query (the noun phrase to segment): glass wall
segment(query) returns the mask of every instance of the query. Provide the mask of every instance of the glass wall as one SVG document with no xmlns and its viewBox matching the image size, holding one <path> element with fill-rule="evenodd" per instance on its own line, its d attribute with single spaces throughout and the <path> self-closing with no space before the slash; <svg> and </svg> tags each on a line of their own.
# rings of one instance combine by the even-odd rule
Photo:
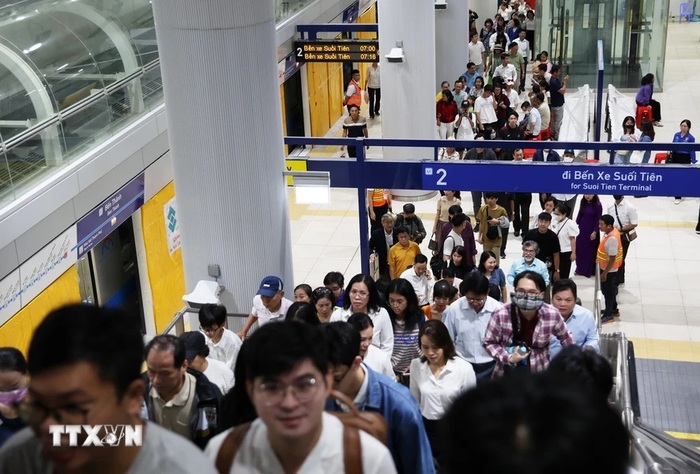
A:
<svg viewBox="0 0 700 474">
<path fill-rule="evenodd" d="M 541 2 L 536 12 L 537 18 L 536 42 L 539 51 L 545 50 L 549 52 L 553 62 L 564 65 L 566 73 L 570 75 L 570 85 L 577 87 L 586 84 L 595 86 L 597 79 L 597 41 L 602 39 L 605 62 L 605 84 L 611 83 L 619 89 L 635 89 L 639 87 L 641 77 L 648 73 L 655 74 L 658 88 L 663 86 L 663 74 L 669 0 L 557 0 L 550 2 Z M 539 28 L 540 24 L 552 26 Z"/>
<path fill-rule="evenodd" d="M 0 7 L 0 134 L 2 146 L 0 157 L 0 204 L 14 198 L 20 188 L 45 176 L 111 135 L 127 122 L 147 112 L 162 102 L 162 90 L 152 8 L 149 0 L 131 0 L 116 2 L 108 0 L 54 0 L 22 3 Z"/>
</svg>

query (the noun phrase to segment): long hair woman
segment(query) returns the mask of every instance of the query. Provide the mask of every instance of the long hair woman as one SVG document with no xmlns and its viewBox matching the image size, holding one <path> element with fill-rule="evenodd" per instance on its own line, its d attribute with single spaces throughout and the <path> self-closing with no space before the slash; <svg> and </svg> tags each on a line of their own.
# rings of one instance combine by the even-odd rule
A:
<svg viewBox="0 0 700 474">
<path fill-rule="evenodd" d="M 331 321 L 346 321 L 353 314 L 359 312 L 366 313 L 372 319 L 374 326 L 374 335 L 372 344 L 390 354 L 393 349 L 393 334 L 391 322 L 386 309 L 382 306 L 382 302 L 374 280 L 370 276 L 363 274 L 357 274 L 351 279 L 346 288 L 344 295 L 343 307 L 335 310 L 331 317 Z"/>
<path fill-rule="evenodd" d="M 425 321 L 425 316 L 420 309 L 415 291 L 411 283 L 404 279 L 398 278 L 391 281 L 387 289 L 387 305 L 394 335 L 394 344 L 391 359 L 392 365 L 398 381 L 408 386 L 410 364 L 412 360 L 420 355 L 418 339 L 419 331 Z"/>
<path fill-rule="evenodd" d="M 588 278 L 592 276 L 595 268 L 596 254 L 600 239 L 599 224 L 599 220 L 603 212 L 601 203 L 598 196 L 594 194 L 588 194 L 583 196 L 580 202 L 576 222 L 579 227 L 579 236 L 576 240 L 576 266 L 575 275 L 579 275 Z"/>
</svg>

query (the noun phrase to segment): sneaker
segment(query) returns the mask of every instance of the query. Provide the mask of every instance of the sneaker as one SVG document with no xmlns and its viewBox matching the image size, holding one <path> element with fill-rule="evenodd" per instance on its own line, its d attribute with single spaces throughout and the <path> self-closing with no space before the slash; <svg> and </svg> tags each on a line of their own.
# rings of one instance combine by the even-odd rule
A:
<svg viewBox="0 0 700 474">
<path fill-rule="evenodd" d="M 695 230 L 696 234 L 700 234 L 700 225 L 698 225 Z"/>
<path fill-rule="evenodd" d="M 658 121 L 653 123 L 653 126 L 658 127 L 663 127 L 664 125 L 660 122 Z"/>
<path fill-rule="evenodd" d="M 377 116 L 381 115 L 379 111 L 376 111 L 375 114 Z"/>
<path fill-rule="evenodd" d="M 520 231 L 519 230 L 515 230 L 514 232 L 514 236 L 517 237 L 521 236 L 520 235 Z"/>
<path fill-rule="evenodd" d="M 613 316 L 604 316 L 602 317 L 601 318 L 601 323 L 603 324 L 607 324 L 615 322 Z"/>
<path fill-rule="evenodd" d="M 506 254 L 505 253 L 501 253 L 500 256 L 501 259 L 505 259 L 506 258 Z"/>
<path fill-rule="evenodd" d="M 674 202 L 675 205 L 679 205 L 681 203 L 681 199 L 675 199 Z"/>
</svg>

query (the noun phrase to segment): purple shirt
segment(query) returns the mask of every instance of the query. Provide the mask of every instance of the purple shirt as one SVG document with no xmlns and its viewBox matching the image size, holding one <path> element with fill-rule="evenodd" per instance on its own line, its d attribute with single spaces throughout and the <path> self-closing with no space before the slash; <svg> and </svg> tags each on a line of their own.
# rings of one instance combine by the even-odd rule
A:
<svg viewBox="0 0 700 474">
<path fill-rule="evenodd" d="M 635 99 L 637 104 L 648 106 L 652 97 L 653 93 L 653 84 L 647 84 L 640 87 L 638 91 Z"/>
</svg>

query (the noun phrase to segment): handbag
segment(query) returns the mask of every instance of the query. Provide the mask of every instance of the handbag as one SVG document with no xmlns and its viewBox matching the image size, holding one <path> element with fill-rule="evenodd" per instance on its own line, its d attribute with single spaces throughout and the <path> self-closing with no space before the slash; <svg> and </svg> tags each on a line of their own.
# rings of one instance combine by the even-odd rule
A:
<svg viewBox="0 0 700 474">
<path fill-rule="evenodd" d="M 494 225 L 488 224 L 488 229 L 487 227 L 486 235 L 487 239 L 491 240 L 495 240 L 499 238 L 500 236 L 500 232 L 499 227 L 498 225 Z M 491 218 L 491 217 L 487 215 L 487 223 Z"/>
<path fill-rule="evenodd" d="M 637 230 L 633 229 L 629 231 L 621 231 L 621 238 L 629 242 L 636 240 L 638 236 L 636 231 Z M 617 210 L 617 206 L 615 203 L 614 209 L 615 207 L 615 212 L 618 223 L 621 229 L 623 226 L 619 217 L 619 215 Z"/>
<path fill-rule="evenodd" d="M 432 251 L 437 251 L 438 249 L 438 243 L 435 239 L 436 234 L 434 232 L 431 236 L 428 246 L 428 249 Z"/>
</svg>

